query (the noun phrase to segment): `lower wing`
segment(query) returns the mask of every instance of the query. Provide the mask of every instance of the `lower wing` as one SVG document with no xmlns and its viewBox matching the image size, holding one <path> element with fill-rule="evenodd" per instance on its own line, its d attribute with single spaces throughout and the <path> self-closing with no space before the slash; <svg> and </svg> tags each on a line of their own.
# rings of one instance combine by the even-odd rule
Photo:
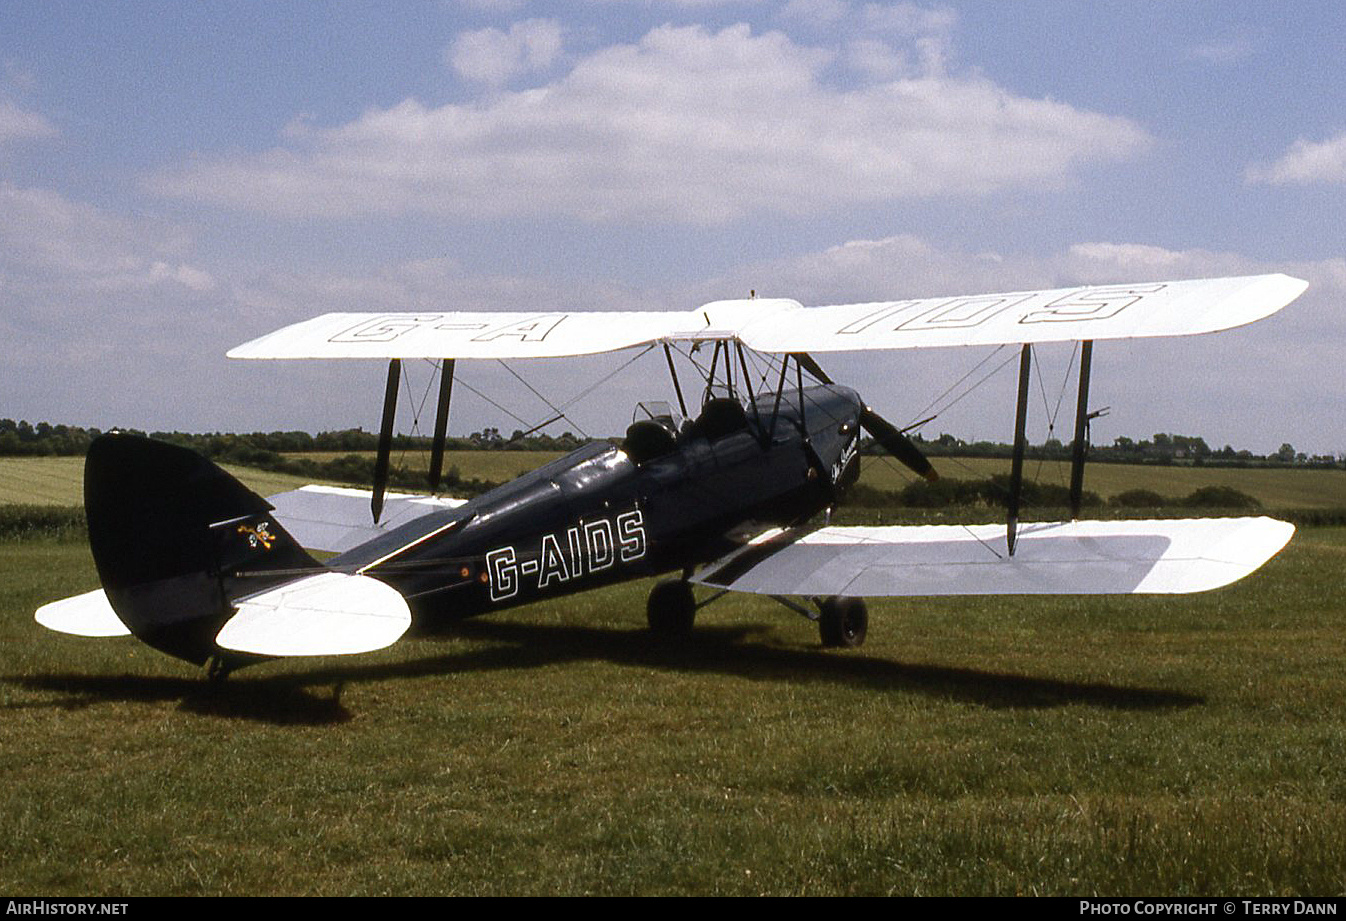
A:
<svg viewBox="0 0 1346 921">
<path fill-rule="evenodd" d="M 700 571 L 691 581 L 708 586 L 768 595 L 839 596 L 930 596 L 934 595 L 1190 593 L 1214 589 L 1249 575 L 1284 547 L 1295 530 L 1291 524 L 1264 517 L 1171 520 L 1087 521 L 1024 524 L 1019 529 L 1014 556 L 1007 553 L 1005 525 L 852 527 L 830 527 L 770 532 Z"/>
</svg>

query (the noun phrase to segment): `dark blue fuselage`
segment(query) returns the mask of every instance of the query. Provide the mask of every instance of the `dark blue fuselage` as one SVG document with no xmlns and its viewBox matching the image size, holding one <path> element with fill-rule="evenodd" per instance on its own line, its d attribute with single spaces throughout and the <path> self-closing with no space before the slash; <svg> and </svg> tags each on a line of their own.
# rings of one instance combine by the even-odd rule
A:
<svg viewBox="0 0 1346 921">
<path fill-rule="evenodd" d="M 708 402 L 699 418 L 675 430 L 670 423 L 650 420 L 633 425 L 622 445 L 593 443 L 451 510 L 427 516 L 328 561 L 330 567 L 377 577 L 403 593 L 421 625 L 464 617 L 625 580 L 694 567 L 722 556 L 765 527 L 799 524 L 830 506 L 858 474 L 858 418 L 863 406 L 854 390 L 825 384 L 775 396 L 761 396 L 746 409 L 730 399 Z"/>
</svg>

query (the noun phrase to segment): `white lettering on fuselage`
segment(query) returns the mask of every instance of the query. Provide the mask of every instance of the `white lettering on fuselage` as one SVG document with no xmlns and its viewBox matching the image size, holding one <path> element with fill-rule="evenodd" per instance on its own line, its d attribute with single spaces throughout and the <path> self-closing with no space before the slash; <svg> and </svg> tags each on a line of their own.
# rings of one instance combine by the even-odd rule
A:
<svg viewBox="0 0 1346 921">
<path fill-rule="evenodd" d="M 858 435 L 850 440 L 844 448 L 838 461 L 832 465 L 831 472 L 831 477 L 834 484 L 838 482 L 844 473 L 849 464 L 856 455 L 858 451 Z"/>
<path fill-rule="evenodd" d="M 629 563 L 643 558 L 648 550 L 642 511 L 632 510 L 615 516 L 583 521 L 562 531 L 543 534 L 536 544 L 536 550 L 525 549 L 518 544 L 496 548 L 485 554 L 491 600 L 495 602 L 510 599 L 518 594 L 524 577 L 535 578 L 536 590 L 543 591 L 609 568 L 619 563 Z"/>
</svg>

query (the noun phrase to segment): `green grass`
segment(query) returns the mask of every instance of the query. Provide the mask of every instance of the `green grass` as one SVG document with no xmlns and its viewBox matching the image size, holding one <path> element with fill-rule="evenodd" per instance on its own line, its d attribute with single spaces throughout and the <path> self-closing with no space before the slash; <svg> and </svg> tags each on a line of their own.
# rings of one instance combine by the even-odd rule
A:
<svg viewBox="0 0 1346 921">
<path fill-rule="evenodd" d="M 37 604 L 97 585 L 86 548 L 56 539 L 0 543 L 0 815 L 0 891 L 58 894 L 1157 894 L 1340 895 L 1346 892 L 1346 590 L 1346 529 L 1302 529 L 1286 550 L 1250 579 L 1210 594 L 1180 597 L 923 599 L 872 603 L 869 644 L 856 651 L 821 650 L 813 625 L 768 601 L 731 596 L 701 611 L 693 643 L 661 648 L 642 630 L 645 583 L 618 587 L 469 622 L 441 637 L 412 639 L 370 657 L 265 663 L 212 690 L 192 668 L 125 639 L 89 640 L 46 633 L 30 619 Z"/>
</svg>

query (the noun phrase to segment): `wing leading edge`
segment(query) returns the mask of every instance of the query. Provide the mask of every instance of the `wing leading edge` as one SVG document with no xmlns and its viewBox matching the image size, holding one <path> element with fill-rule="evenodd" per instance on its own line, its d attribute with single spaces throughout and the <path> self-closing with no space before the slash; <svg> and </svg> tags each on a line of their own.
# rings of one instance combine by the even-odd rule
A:
<svg viewBox="0 0 1346 921">
<path fill-rule="evenodd" d="M 1244 277 L 1078 287 L 1046 290 L 807 307 L 789 299 L 757 299 L 713 302 L 693 311 L 586 312 L 582 311 L 361 313 L 333 313 L 288 326 L 232 349 L 228 357 L 245 359 L 392 358 L 471 359 L 540 358 L 596 354 L 664 341 L 733 339 L 761 352 L 815 352 L 898 349 L 1187 335 L 1217 331 L 1251 323 L 1284 308 L 1304 291 L 1308 283 L 1283 274 Z"/>
</svg>

